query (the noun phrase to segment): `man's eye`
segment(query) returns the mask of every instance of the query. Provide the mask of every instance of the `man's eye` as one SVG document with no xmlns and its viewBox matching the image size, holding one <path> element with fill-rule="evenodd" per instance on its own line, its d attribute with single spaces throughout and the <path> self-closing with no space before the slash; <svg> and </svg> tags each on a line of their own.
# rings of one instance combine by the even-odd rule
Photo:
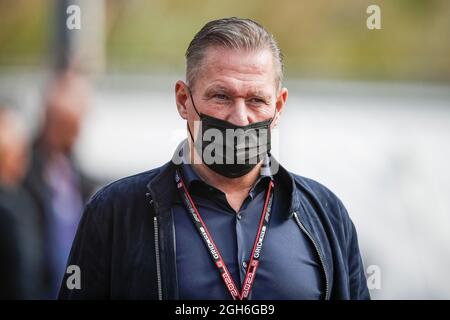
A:
<svg viewBox="0 0 450 320">
<path fill-rule="evenodd" d="M 228 100 L 228 97 L 226 95 L 222 94 L 215 94 L 214 97 L 219 100 Z"/>
<path fill-rule="evenodd" d="M 258 98 L 253 98 L 250 100 L 251 103 L 262 104 L 266 102 L 262 99 Z"/>
</svg>

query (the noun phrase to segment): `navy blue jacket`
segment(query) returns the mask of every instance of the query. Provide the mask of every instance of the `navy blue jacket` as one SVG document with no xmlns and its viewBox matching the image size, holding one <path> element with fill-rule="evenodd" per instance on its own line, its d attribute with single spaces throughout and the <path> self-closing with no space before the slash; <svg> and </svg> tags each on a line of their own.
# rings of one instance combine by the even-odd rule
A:
<svg viewBox="0 0 450 320">
<path fill-rule="evenodd" d="M 174 224 L 171 206 L 176 191 L 174 179 L 176 164 L 169 162 L 162 167 L 119 180 L 103 188 L 87 204 L 75 238 L 67 265 L 79 265 L 81 272 L 81 289 L 67 289 L 66 282 L 71 274 L 65 274 L 59 294 L 59 299 L 177 299 L 178 295 Z M 290 210 L 285 213 L 287 219 L 295 219 L 299 227 L 299 232 L 304 232 L 314 245 L 323 268 L 323 274 L 327 299 L 370 299 L 355 228 L 342 203 L 330 190 L 315 181 L 289 173 L 281 165 L 277 174 L 291 195 Z"/>
</svg>

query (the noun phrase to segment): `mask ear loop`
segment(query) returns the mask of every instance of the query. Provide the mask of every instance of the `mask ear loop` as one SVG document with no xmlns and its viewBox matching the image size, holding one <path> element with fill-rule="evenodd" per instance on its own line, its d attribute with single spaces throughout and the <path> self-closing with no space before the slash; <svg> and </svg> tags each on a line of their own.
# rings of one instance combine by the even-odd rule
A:
<svg viewBox="0 0 450 320">
<path fill-rule="evenodd" d="M 269 123 L 269 127 L 271 125 L 277 114 L 277 109 L 275 105 L 275 109 L 274 114 L 270 122 Z"/>
<path fill-rule="evenodd" d="M 195 111 L 199 117 L 200 119 L 201 117 L 201 116 L 196 107 L 194 102 L 192 93 L 190 88 L 188 87 L 187 86 L 189 94 L 189 95 Z M 189 133 L 191 137 L 193 143 L 195 143 L 194 140 L 194 138 L 190 129 L 189 124 L 187 121 L 187 125 Z"/>
<path fill-rule="evenodd" d="M 275 105 L 275 109 L 274 114 L 270 122 L 269 123 L 269 132 L 271 131 L 270 126 L 274 120 L 277 114 L 277 109 Z M 266 161 L 270 164 L 268 165 L 270 168 L 271 155 L 270 150 L 267 154 L 268 158 L 263 161 Z"/>
<path fill-rule="evenodd" d="M 192 93 L 190 88 L 188 86 L 188 89 L 191 101 L 193 105 L 194 109 L 199 117 L 200 119 L 201 117 L 201 116 L 196 107 L 194 102 Z"/>
</svg>

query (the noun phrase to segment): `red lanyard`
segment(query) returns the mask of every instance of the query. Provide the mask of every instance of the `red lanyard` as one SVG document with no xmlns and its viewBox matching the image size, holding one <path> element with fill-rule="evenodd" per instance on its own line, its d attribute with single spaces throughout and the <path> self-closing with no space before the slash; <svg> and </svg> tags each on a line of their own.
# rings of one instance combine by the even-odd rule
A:
<svg viewBox="0 0 450 320">
<path fill-rule="evenodd" d="M 269 222 L 273 197 L 273 181 L 270 181 L 266 196 L 263 210 L 261 216 L 258 231 L 255 240 L 249 264 L 247 270 L 241 294 L 231 276 L 221 255 L 197 209 L 190 195 L 178 170 L 177 169 L 175 178 L 178 189 L 181 191 L 183 199 L 190 215 L 212 258 L 233 300 L 247 300 L 253 285 L 258 267 L 263 243 Z"/>
</svg>

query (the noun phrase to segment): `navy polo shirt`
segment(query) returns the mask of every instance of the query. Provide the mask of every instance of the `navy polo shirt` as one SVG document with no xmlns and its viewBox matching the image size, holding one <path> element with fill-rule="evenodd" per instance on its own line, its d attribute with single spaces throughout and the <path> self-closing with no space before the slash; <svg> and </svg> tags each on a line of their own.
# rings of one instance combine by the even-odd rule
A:
<svg viewBox="0 0 450 320">
<path fill-rule="evenodd" d="M 260 176 L 250 191 L 238 213 L 227 202 L 225 193 L 203 181 L 189 164 L 181 164 L 181 174 L 191 196 L 217 247 L 237 287 L 241 290 L 250 258 L 263 208 L 269 180 L 274 179 L 274 195 L 270 221 L 263 245 L 260 262 L 249 298 L 254 299 L 321 299 L 324 293 L 323 271 L 313 245 L 296 223 L 293 217 L 287 218 L 281 214 L 289 209 L 290 196 L 277 180 L 277 176 Z M 175 229 L 177 276 L 180 299 L 232 299 L 220 275 L 179 194 L 172 206 Z"/>
</svg>

